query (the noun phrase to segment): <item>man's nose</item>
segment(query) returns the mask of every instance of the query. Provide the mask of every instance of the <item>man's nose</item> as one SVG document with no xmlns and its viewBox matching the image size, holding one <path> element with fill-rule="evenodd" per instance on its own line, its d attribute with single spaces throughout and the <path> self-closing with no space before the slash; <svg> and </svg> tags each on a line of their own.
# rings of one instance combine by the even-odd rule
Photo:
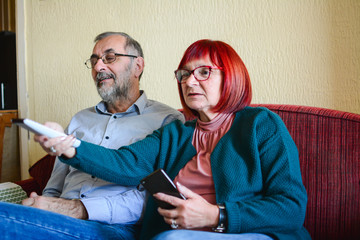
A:
<svg viewBox="0 0 360 240">
<path fill-rule="evenodd" d="M 103 61 L 103 60 L 99 58 L 97 62 L 96 63 L 93 68 L 96 72 L 100 72 L 105 70 L 106 66 L 106 65 Z"/>
</svg>

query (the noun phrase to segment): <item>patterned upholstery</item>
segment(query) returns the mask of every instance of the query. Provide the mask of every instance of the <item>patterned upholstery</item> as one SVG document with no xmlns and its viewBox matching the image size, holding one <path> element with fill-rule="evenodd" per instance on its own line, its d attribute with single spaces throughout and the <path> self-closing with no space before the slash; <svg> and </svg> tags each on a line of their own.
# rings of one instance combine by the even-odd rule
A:
<svg viewBox="0 0 360 240">
<path fill-rule="evenodd" d="M 303 181 L 308 193 L 308 201 L 305 225 L 314 240 L 360 239 L 360 120 L 360 115 L 333 110 L 313 107 L 286 105 L 264 104 L 255 104 L 251 106 L 263 106 L 278 114 L 282 118 L 295 142 L 298 148 Z M 40 164 L 36 163 L 29 171 L 35 180 L 35 184 L 39 192 L 44 187 L 51 173 L 54 158 L 47 156 L 39 162 L 47 162 Z M 31 192 L 30 188 L 26 188 L 27 193 Z"/>
</svg>

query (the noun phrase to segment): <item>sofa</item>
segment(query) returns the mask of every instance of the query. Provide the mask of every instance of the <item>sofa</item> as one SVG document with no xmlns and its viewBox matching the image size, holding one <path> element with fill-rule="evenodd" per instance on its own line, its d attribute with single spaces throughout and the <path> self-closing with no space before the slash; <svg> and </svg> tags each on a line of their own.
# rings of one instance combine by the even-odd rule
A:
<svg viewBox="0 0 360 240">
<path fill-rule="evenodd" d="M 307 210 L 304 224 L 314 240 L 321 240 L 360 239 L 360 115 L 351 113 L 328 109 L 304 106 L 268 104 L 255 104 L 251 105 L 265 107 L 276 113 L 282 118 L 298 148 L 303 181 L 308 194 Z M 40 194 L 50 176 L 54 158 L 47 155 L 29 169 L 30 174 L 32 178 L 18 182 L 28 194 L 33 190 Z"/>
</svg>

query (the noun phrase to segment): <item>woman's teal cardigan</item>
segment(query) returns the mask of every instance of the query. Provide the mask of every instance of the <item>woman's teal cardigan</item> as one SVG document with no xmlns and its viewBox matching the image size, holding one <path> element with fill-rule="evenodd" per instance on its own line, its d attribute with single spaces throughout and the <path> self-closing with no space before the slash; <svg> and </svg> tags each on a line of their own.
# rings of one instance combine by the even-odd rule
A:
<svg viewBox="0 0 360 240">
<path fill-rule="evenodd" d="M 265 233 L 277 239 L 310 239 L 308 232 L 303 228 L 307 199 L 306 191 L 303 185 L 301 176 L 297 149 L 283 122 L 278 115 L 264 108 L 257 108 L 247 107 L 237 113 L 231 128 L 220 140 L 211 155 L 211 164 L 217 203 L 225 203 L 228 220 L 227 233 Z M 85 142 L 78 147 L 76 156 L 72 159 L 60 158 L 63 162 L 91 174 L 108 181 L 124 185 L 138 185 L 140 180 L 158 168 L 163 168 L 173 180 L 178 173 L 197 152 L 191 143 L 196 121 L 184 123 L 177 121 L 153 132 L 143 140 L 117 150 L 111 150 Z M 171 229 L 156 211 L 156 203 L 150 198 L 146 208 L 141 235 L 141 239 L 148 239 L 160 232 Z"/>
</svg>

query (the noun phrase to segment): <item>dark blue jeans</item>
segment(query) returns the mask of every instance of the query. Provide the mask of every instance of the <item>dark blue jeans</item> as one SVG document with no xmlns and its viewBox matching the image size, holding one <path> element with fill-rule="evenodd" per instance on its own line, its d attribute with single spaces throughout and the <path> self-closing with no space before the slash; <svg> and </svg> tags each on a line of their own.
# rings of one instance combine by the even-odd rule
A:
<svg viewBox="0 0 360 240">
<path fill-rule="evenodd" d="M 42 239 L 47 240 L 55 239 L 59 240 L 66 239 L 83 239 L 87 240 L 92 239 L 97 240 L 120 239 L 136 239 L 137 235 L 139 232 L 139 227 L 134 225 L 113 224 L 111 225 L 93 221 L 82 220 L 51 212 L 21 205 L 8 203 L 0 202 L 0 229 L 1 239 L 7 240 L 22 239 L 34 239 L 38 240 Z"/>
</svg>

